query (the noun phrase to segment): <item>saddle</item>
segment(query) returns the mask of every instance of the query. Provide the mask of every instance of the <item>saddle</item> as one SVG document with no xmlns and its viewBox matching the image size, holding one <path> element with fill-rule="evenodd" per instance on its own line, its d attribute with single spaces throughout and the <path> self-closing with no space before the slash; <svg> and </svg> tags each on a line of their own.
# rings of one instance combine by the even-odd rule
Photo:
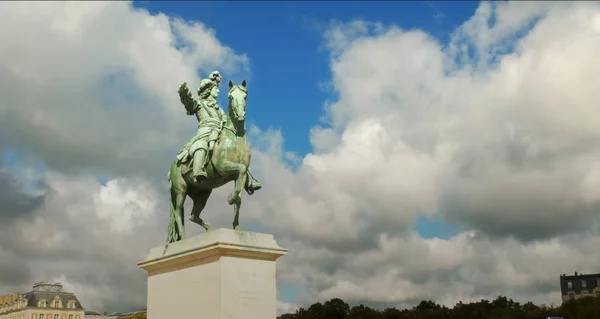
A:
<svg viewBox="0 0 600 319">
<path fill-rule="evenodd" d="M 183 161 L 179 161 L 179 164 L 181 168 L 181 172 L 183 176 L 184 175 L 193 170 L 193 156 L 189 156 L 189 160 Z M 216 148 L 220 143 L 222 139 L 222 135 L 223 130 L 221 130 L 216 140 L 215 141 L 213 146 L 209 151 L 207 155 L 207 166 L 211 162 L 214 148 Z"/>
</svg>

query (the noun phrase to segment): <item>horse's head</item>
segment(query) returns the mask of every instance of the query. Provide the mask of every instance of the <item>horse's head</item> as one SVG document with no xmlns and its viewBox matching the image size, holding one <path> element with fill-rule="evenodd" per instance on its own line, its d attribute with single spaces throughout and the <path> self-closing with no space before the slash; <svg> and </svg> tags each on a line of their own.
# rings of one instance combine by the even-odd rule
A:
<svg viewBox="0 0 600 319">
<path fill-rule="evenodd" d="M 246 81 L 244 80 L 241 85 L 235 85 L 229 80 L 229 88 L 230 88 L 228 96 L 229 103 L 228 106 L 228 110 L 230 118 L 234 121 L 241 122 L 245 120 L 246 110 L 246 101 L 248 93 L 246 86 Z"/>
</svg>

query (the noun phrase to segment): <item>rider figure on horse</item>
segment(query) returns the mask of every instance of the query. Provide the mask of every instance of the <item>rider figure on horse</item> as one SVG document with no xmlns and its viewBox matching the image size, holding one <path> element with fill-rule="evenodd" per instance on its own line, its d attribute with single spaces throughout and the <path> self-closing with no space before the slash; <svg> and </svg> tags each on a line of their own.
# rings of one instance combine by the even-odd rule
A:
<svg viewBox="0 0 600 319">
<path fill-rule="evenodd" d="M 185 105 L 189 115 L 195 114 L 198 121 L 198 129 L 194 137 L 188 141 L 184 147 L 177 156 L 178 160 L 183 163 L 188 161 L 191 157 L 193 174 L 195 180 L 199 182 L 207 178 L 206 165 L 209 159 L 210 153 L 212 151 L 220 133 L 227 121 L 227 115 L 219 106 L 217 100 L 219 92 L 219 85 L 222 79 L 219 71 L 213 71 L 208 78 L 202 80 L 198 89 L 198 99 L 195 101 L 186 101 L 186 95 L 180 90 L 180 96 L 184 105 Z M 248 183 L 246 188 L 249 194 L 261 188 L 260 184 L 250 173 Z"/>
</svg>

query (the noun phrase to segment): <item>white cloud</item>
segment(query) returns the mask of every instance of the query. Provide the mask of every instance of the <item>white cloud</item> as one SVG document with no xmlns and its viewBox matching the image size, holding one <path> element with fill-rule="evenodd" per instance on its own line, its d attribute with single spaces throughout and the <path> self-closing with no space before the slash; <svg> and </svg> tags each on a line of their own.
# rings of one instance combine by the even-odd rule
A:
<svg viewBox="0 0 600 319">
<path fill-rule="evenodd" d="M 94 211 L 100 219 L 109 221 L 111 230 L 116 231 L 130 231 L 138 226 L 143 225 L 143 221 L 151 216 L 156 211 L 157 201 L 159 194 L 146 181 L 130 181 L 122 179 L 108 181 L 95 196 L 93 201 L 95 205 Z"/>
<path fill-rule="evenodd" d="M 278 262 L 278 279 L 308 287 L 294 304 L 314 303 L 318 299 L 341 297 L 353 302 L 411 306 L 425 298 L 449 304 L 506 294 L 516 299 L 550 303 L 558 301 L 557 278 L 561 273 L 596 271 L 600 224 L 598 220 L 598 119 L 595 89 L 600 86 L 600 64 L 593 53 L 600 51 L 599 6 L 595 3 L 535 4 L 515 3 L 482 4 L 473 18 L 454 32 L 454 40 L 447 48 L 427 33 L 369 22 L 332 23 L 325 47 L 331 50 L 332 84 L 340 99 L 326 106 L 325 116 L 331 127 L 313 128 L 311 139 L 316 151 L 303 157 L 296 168 L 287 163 L 296 158 L 283 147 L 284 138 L 279 131 L 254 129 L 253 171 L 265 187 L 254 195 L 244 197 L 242 225 L 257 221 L 291 252 Z M 163 242 L 167 216 L 165 185 L 132 176 L 144 171 L 163 179 L 172 154 L 192 132 L 182 130 L 183 112 L 173 93 L 182 79 L 198 82 L 194 69 L 244 71 L 247 59 L 220 43 L 213 32 L 204 26 L 132 9 L 128 3 L 114 2 L 95 5 L 0 3 L 0 20 L 12 27 L 0 29 L 7 41 L 0 49 L 0 129 L 3 145 L 23 148 L 57 171 L 44 174 L 49 193 L 42 208 L 32 205 L 28 216 L 16 219 L 0 234 L 14 241 L 0 240 L 0 252 L 28 261 L 30 273 L 19 273 L 26 280 L 42 277 L 62 279 L 93 307 L 125 308 L 144 304 L 145 274 L 134 265 L 150 247 Z M 466 225 L 470 229 L 447 239 L 425 239 L 410 230 L 419 214 L 437 215 Z M 223 199 L 232 188 L 226 186 L 211 196 L 205 215 L 215 225 L 230 226 L 231 210 Z M 102 185 L 87 175 L 64 175 L 72 167 L 84 169 L 99 168 L 123 174 Z M 15 264 L 1 263 L 0 268 L 17 275 Z M 295 306 L 279 302 L 278 311 L 291 310 Z M 476 48 L 476 56 L 464 56 L 469 46 Z M 528 33 L 522 30 L 538 18 L 539 22 Z M 23 36 L 11 36 L 17 25 Z M 192 227 L 188 234 L 202 231 Z"/>
<path fill-rule="evenodd" d="M 455 302 L 506 295 L 515 299 L 549 303 L 559 303 L 557 279 L 560 274 L 576 271 L 594 272 L 599 261 L 592 247 L 600 240 L 597 186 L 598 130 L 600 126 L 595 89 L 600 86 L 600 64 L 593 53 L 600 51 L 600 34 L 595 26 L 600 13 L 597 3 L 512 3 L 483 3 L 472 18 L 456 30 L 448 48 L 423 32 L 361 21 L 334 24 L 326 35 L 327 47 L 331 50 L 332 86 L 340 98 L 325 108 L 331 128 L 314 128 L 311 138 L 317 152 L 307 155 L 295 172 L 258 153 L 253 158 L 267 185 L 287 185 L 266 187 L 261 196 L 270 200 L 251 198 L 251 212 L 277 233 L 290 252 L 281 262 L 281 279 L 309 287 L 299 304 L 341 296 L 349 301 L 411 306 L 423 299 L 432 299 L 451 305 Z M 424 239 L 409 230 L 418 213 L 436 214 L 472 229 L 448 239 Z M 475 55 L 468 53 L 467 47 L 475 47 Z"/>
<path fill-rule="evenodd" d="M 278 316 L 282 314 L 291 313 L 295 312 L 298 308 L 298 306 L 294 304 L 278 301 L 277 304 L 277 314 Z"/>
<path fill-rule="evenodd" d="M 42 207 L 36 208 L 26 217 L 17 218 L 10 223 L 2 224 L 0 251 L 5 256 L 12 256 L 11 261 L 0 261 L 0 269 L 5 270 L 0 280 L 16 291 L 31 289 L 32 283 L 40 281 L 57 281 L 63 283 L 66 291 L 74 292 L 86 309 L 101 311 L 129 311 L 142 309 L 146 302 L 146 273 L 137 267 L 137 263 L 145 258 L 150 248 L 165 242 L 168 217 L 168 207 L 164 190 L 146 179 L 136 178 L 118 178 L 107 181 L 104 185 L 89 177 L 83 176 L 71 176 L 49 171 L 43 178 L 48 193 Z M 225 210 L 229 213 L 230 208 L 224 206 L 226 193 L 221 190 L 212 197 L 207 209 L 211 221 L 215 220 L 222 225 L 231 221 L 231 214 L 222 214 Z M 198 227 L 190 226 L 187 234 L 194 235 L 201 231 Z M 19 276 L 17 282 L 7 276 Z"/>
<path fill-rule="evenodd" d="M 89 309 L 108 310 L 112 309 L 123 310 L 142 307 L 145 303 L 145 273 L 137 268 L 136 263 L 144 258 L 152 243 L 161 242 L 164 238 L 160 231 L 166 221 L 165 204 L 144 206 L 144 198 L 156 198 L 156 188 L 136 181 L 122 179 L 110 181 L 104 186 L 89 178 L 68 177 L 55 173 L 50 173 L 45 178 L 50 193 L 45 200 L 44 206 L 38 210 L 32 218 L 21 218 L 8 225 L 3 225 L 4 248 L 15 254 L 15 259 L 31 273 L 22 280 L 20 289 L 30 289 L 32 282 L 54 280 L 62 282 L 68 291 L 76 292 L 81 302 Z M 144 209 L 144 215 L 130 213 L 137 205 Z M 122 219 L 130 221 L 127 225 Z"/>
<path fill-rule="evenodd" d="M 96 2 L 92 3 L 60 2 L 46 3 L 2 2 L 0 6 L 0 128 L 0 153 L 8 148 L 17 149 L 21 163 L 0 163 L 0 185 L 3 194 L 17 194 L 0 198 L 2 225 L 0 250 L 3 256 L 12 256 L 11 261 L 0 261 L 2 287 L 18 290 L 30 289 L 33 282 L 57 279 L 77 293 L 86 308 L 101 311 L 135 310 L 145 305 L 145 273 L 136 266 L 152 246 L 164 242 L 168 209 L 165 194 L 166 174 L 169 162 L 195 129 L 195 119 L 185 116 L 175 91 L 184 79 L 193 89 L 199 83 L 198 70 L 204 75 L 217 68 L 226 76 L 248 74 L 248 59 L 219 41 L 214 31 L 199 22 L 190 22 L 160 14 L 154 15 L 142 9 L 136 9 L 128 2 Z M 209 209 L 222 211 L 224 191 L 214 193 Z M 98 171 L 113 177 L 103 186 L 91 176 Z M 231 214 L 216 214 L 215 219 L 230 218 Z"/>
<path fill-rule="evenodd" d="M 195 126 L 184 114 L 176 93 L 178 85 L 185 80 L 193 87 L 198 84 L 197 68 L 206 73 L 218 67 L 230 75 L 243 68 L 247 71 L 247 57 L 238 54 L 215 38 L 215 32 L 198 22 L 190 23 L 161 14 L 153 15 L 142 9 L 135 9 L 127 2 L 91 3 L 66 2 L 35 5 L 24 2 L 5 2 L 0 5 L 0 19 L 4 25 L 0 31 L 3 42 L 0 51 L 0 131 L 11 139 L 9 146 L 23 148 L 42 158 L 46 164 L 54 168 L 89 168 L 127 172 L 134 170 L 154 173 L 171 159 L 165 151 L 176 153 Z"/>
</svg>

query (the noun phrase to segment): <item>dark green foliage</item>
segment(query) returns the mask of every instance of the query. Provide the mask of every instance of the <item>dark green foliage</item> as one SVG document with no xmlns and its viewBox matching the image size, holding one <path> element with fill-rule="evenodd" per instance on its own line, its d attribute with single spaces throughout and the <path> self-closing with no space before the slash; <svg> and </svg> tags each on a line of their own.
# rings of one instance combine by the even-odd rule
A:
<svg viewBox="0 0 600 319">
<path fill-rule="evenodd" d="M 143 312 L 139 312 L 134 314 L 135 315 L 123 317 L 119 317 L 119 319 L 146 319 L 147 317 L 146 313 L 144 310 Z"/>
<path fill-rule="evenodd" d="M 492 301 L 484 300 L 468 304 L 460 302 L 451 308 L 439 305 L 430 300 L 422 301 L 416 306 L 411 309 L 400 310 L 393 308 L 389 308 L 382 310 L 375 309 L 364 305 L 359 305 L 352 307 L 337 297 L 324 303 L 316 303 L 307 308 L 300 308 L 295 313 L 282 315 L 277 319 L 542 319 L 548 316 L 561 317 L 565 319 L 600 319 L 600 298 L 589 297 L 567 302 L 558 307 L 543 305 L 539 306 L 529 302 L 521 304 L 505 297 L 500 296 Z"/>
</svg>

